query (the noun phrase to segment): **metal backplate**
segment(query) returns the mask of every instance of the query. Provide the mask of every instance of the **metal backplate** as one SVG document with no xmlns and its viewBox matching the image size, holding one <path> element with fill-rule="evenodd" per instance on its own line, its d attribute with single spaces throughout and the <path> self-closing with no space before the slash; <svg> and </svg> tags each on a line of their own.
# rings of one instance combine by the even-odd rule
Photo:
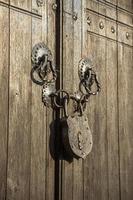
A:
<svg viewBox="0 0 133 200">
<path fill-rule="evenodd" d="M 45 106 L 50 106 L 51 104 L 51 95 L 55 93 L 56 89 L 55 88 L 55 83 L 47 83 L 43 85 L 42 94 L 42 100 Z"/>
<path fill-rule="evenodd" d="M 92 69 L 93 65 L 91 60 L 87 58 L 82 58 L 79 62 L 79 70 L 78 68 L 79 76 L 80 80 L 88 79 L 90 77 L 87 77 L 92 75 L 88 73 L 90 73 L 90 69 Z"/>
<path fill-rule="evenodd" d="M 44 42 L 42 42 L 37 44 L 33 47 L 32 54 L 32 63 L 36 65 L 40 65 L 41 61 L 43 61 L 47 62 L 47 60 L 51 60 L 52 58 L 52 54 L 48 47 L 46 46 Z"/>
<path fill-rule="evenodd" d="M 63 124 L 62 122 L 62 127 L 63 141 L 64 147 L 66 150 L 71 156 L 74 155 L 78 158 L 82 158 L 85 159 L 86 157 L 90 152 L 92 148 L 93 143 L 92 140 L 92 136 L 88 122 L 88 120 L 86 116 L 81 116 L 75 115 L 77 116 L 69 116 L 66 120 L 65 118 Z"/>
</svg>

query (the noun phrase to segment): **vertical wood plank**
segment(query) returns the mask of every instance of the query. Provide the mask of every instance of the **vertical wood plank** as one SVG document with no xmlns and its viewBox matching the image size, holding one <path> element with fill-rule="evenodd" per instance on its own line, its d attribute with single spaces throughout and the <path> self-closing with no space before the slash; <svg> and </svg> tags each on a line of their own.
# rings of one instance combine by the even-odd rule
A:
<svg viewBox="0 0 133 200">
<path fill-rule="evenodd" d="M 99 95 L 94 97 L 90 97 L 90 99 L 88 105 L 88 116 L 90 127 L 92 132 L 93 140 L 93 146 L 92 151 L 89 155 L 84 162 L 84 199 L 97 200 L 95 199 L 103 200 L 107 200 L 108 198 L 108 190 L 107 163 L 107 150 L 106 119 L 107 119 L 106 112 L 106 47 L 106 40 L 103 38 L 94 35 L 88 34 L 88 57 L 93 58 L 95 69 L 98 74 L 100 78 L 100 82 L 102 86 L 102 91 Z"/>
<path fill-rule="evenodd" d="M 133 177 L 132 173 L 133 159 L 133 139 L 132 135 L 133 129 L 133 97 L 132 93 L 133 81 L 133 52 L 132 48 L 125 45 L 119 44 L 118 47 L 118 74 L 119 102 L 119 133 L 120 163 L 120 170 L 121 190 L 121 199 L 124 200 L 129 200 L 133 198 L 133 189 L 132 191 L 133 185 Z"/>
<path fill-rule="evenodd" d="M 51 144 L 50 137 L 51 139 L 51 134 L 53 135 L 55 134 L 51 128 L 51 125 L 54 119 L 54 114 L 52 109 L 48 108 L 47 107 L 46 112 L 47 133 L 46 140 L 46 189 L 45 198 L 48 200 L 54 200 L 55 188 L 55 167 L 55 163 L 54 159 L 51 154 L 50 149 L 51 146 L 54 152 L 54 142 L 53 140 Z M 52 6 L 53 2 L 54 3 L 56 2 L 53 0 L 48 0 L 47 2 L 46 0 L 47 8 L 47 37 L 46 39 L 44 35 L 44 40 L 46 40 L 48 46 L 52 52 L 52 54 L 55 61 L 55 16 L 55 11 L 53 11 Z"/>
<path fill-rule="evenodd" d="M 33 152 L 33 154 L 31 149 L 31 155 L 33 155 L 32 161 L 33 167 L 33 171 L 31 175 L 33 176 L 33 186 L 31 195 L 31 199 L 50 199 L 50 200 L 54 199 L 54 195 L 55 193 L 54 189 L 55 185 L 55 164 L 50 152 L 50 142 L 51 134 L 54 134 L 53 132 L 51 133 L 50 126 L 53 120 L 53 110 L 49 108 L 47 110 L 43 105 L 42 107 L 41 96 L 41 90 L 36 88 L 34 93 L 32 89 L 33 95 L 33 102 L 38 101 L 38 104 L 33 112 L 33 116 L 34 122 L 38 119 L 39 119 L 38 126 L 36 125 L 32 125 L 34 131 L 32 131 L 33 135 L 32 142 Z M 36 29 L 32 32 L 35 34 L 34 39 L 37 43 L 37 39 L 39 42 L 39 38 L 46 43 L 52 52 L 54 58 L 55 50 L 55 13 L 52 9 L 52 5 L 55 1 L 50 1 L 52 2 L 46 0 L 44 3 L 42 14 L 42 23 L 39 24 L 34 18 L 34 22 L 33 27 L 34 28 Z M 38 98 L 36 97 L 36 93 L 40 94 Z M 43 30 L 42 33 L 42 39 L 41 36 L 41 29 Z M 40 113 L 36 114 L 36 112 L 40 111 Z M 37 34 L 39 30 L 40 34 Z M 38 134 L 36 132 L 37 130 Z"/>
<path fill-rule="evenodd" d="M 82 26 L 81 30 L 82 28 L 81 33 L 81 40 L 82 38 L 81 43 L 82 49 L 81 47 L 82 52 L 80 53 L 82 53 L 82 57 L 86 57 L 87 55 L 88 44 L 87 43 L 87 34 L 88 36 L 87 29 L 87 24 L 88 26 L 87 21 L 87 13 L 86 12 L 87 4 L 86 0 L 82 0 L 82 9 L 81 16 L 82 14 L 81 18 L 82 16 L 81 25 Z"/>
<path fill-rule="evenodd" d="M 23 199 L 28 200 L 29 198 L 29 192 L 30 170 L 30 145 L 31 141 L 30 135 L 31 123 L 30 125 L 31 117 L 31 83 L 30 79 L 31 61 L 31 20 L 30 16 L 27 16 L 21 13 L 16 12 L 11 10 L 10 17 L 10 83 L 9 106 L 10 104 L 9 111 L 9 126 L 8 157 L 8 161 L 7 194 L 7 199 L 19 200 Z"/>
<path fill-rule="evenodd" d="M 43 105 L 42 100 L 41 102 L 42 87 L 39 86 L 33 83 L 32 84 L 32 108 L 31 129 L 31 165 L 30 186 L 30 199 L 32 200 L 41 199 L 45 200 L 45 175 L 46 161 L 45 163 L 46 155 L 46 109 Z M 42 20 L 37 18 L 32 18 L 32 46 L 42 41 Z"/>
<path fill-rule="evenodd" d="M 109 40 L 107 40 L 106 57 L 106 63 L 107 89 L 107 135 L 108 155 L 108 170 L 109 198 L 111 200 L 117 199 L 119 200 L 119 163 L 118 144 L 118 108 L 117 89 L 117 43 L 113 41 Z"/>
<path fill-rule="evenodd" d="M 6 185 L 6 174 L 7 156 L 7 144 L 8 124 L 8 83 L 9 63 L 9 9 L 4 7 L 0 6 L 0 51 L 0 96 L 0 199 L 3 200 L 5 199 Z"/>
<path fill-rule="evenodd" d="M 73 82 L 74 84 L 73 76 L 74 70 L 73 72 L 73 68 L 74 46 L 74 33 L 73 20 L 72 16 L 67 13 L 67 12 L 72 13 L 73 11 L 73 4 L 71 0 L 69 0 L 63 2 L 63 78 L 63 88 L 69 92 L 71 93 L 73 90 Z M 63 160 L 62 167 L 62 199 L 65 200 L 69 199 L 72 200 L 73 198 L 73 163 Z M 68 111 L 71 111 L 71 106 L 69 106 Z"/>
<path fill-rule="evenodd" d="M 78 64 L 81 59 L 82 49 L 82 12 L 82 1 L 80 1 L 74 0 L 73 11 L 74 13 L 75 11 L 78 15 L 78 19 L 73 23 L 74 25 L 74 33 L 73 37 L 74 45 L 73 49 L 74 53 L 73 62 L 73 69 L 70 70 L 73 70 L 73 90 L 72 92 L 78 91 L 79 80 L 78 71 Z M 74 159 L 73 162 L 73 200 L 79 200 L 83 199 L 83 160 L 81 159 Z"/>
</svg>

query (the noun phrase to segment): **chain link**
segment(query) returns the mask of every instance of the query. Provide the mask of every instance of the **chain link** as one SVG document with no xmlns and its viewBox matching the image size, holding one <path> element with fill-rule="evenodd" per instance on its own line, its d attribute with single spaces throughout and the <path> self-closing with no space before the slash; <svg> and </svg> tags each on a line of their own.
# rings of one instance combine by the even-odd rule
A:
<svg viewBox="0 0 133 200">
<path fill-rule="evenodd" d="M 81 116 L 82 115 L 86 107 L 86 103 L 87 103 L 90 96 L 92 95 L 96 95 L 100 92 L 101 88 L 96 74 L 92 69 L 88 69 L 91 70 L 87 73 L 92 76 L 87 76 L 86 74 L 86 78 L 82 79 L 79 84 L 79 95 L 78 97 L 73 94 L 70 95 L 66 90 L 58 90 L 50 93 L 49 97 L 53 103 L 51 103 L 52 107 L 57 108 L 63 108 L 65 112 L 66 104 L 65 102 L 67 101 L 67 105 L 69 103 L 70 99 L 76 104 L 75 108 L 75 112 L 79 112 Z M 32 69 L 31 72 L 31 77 L 33 81 L 34 82 L 42 86 L 47 85 L 47 84 L 56 82 L 57 74 L 53 65 L 52 61 L 48 61 L 47 64 L 42 64 L 42 63 L 38 66 L 35 65 Z M 49 105 L 48 104 L 47 99 L 49 98 L 44 98 L 45 96 L 44 90 L 43 88 L 43 101 L 45 106 Z M 51 80 L 47 80 L 46 75 L 48 73 L 50 73 L 51 71 L 53 76 Z M 40 80 L 40 81 L 34 78 L 34 73 L 37 72 L 39 76 Z M 96 84 L 96 90 L 92 92 L 92 88 L 93 84 Z M 46 69 L 46 66 L 50 66 L 48 67 Z"/>
<path fill-rule="evenodd" d="M 57 90 L 56 92 L 55 86 L 57 77 L 57 73 L 55 69 L 55 65 L 52 59 L 52 55 L 50 51 L 46 46 L 46 45 L 40 43 L 34 47 L 33 50 L 32 59 L 33 67 L 31 71 L 31 78 L 33 82 L 39 85 L 43 86 L 42 93 L 42 100 L 45 106 L 50 106 L 56 109 L 57 107 L 58 109 L 62 108 L 64 109 L 64 113 L 66 113 L 66 105 L 70 104 L 69 103 L 70 99 L 73 101 L 74 108 L 74 112 L 79 112 L 81 116 L 82 115 L 86 107 L 86 103 L 87 103 L 90 96 L 92 95 L 96 95 L 100 92 L 101 88 L 96 74 L 92 69 L 91 64 L 89 60 L 87 59 L 81 60 L 79 66 L 81 67 L 80 72 L 80 79 L 79 86 L 77 94 L 73 93 L 74 94 L 68 94 L 70 93 L 65 90 Z M 95 84 L 96 89 L 94 91 L 91 87 Z M 48 78 L 50 73 L 52 73 L 52 78 Z M 42 50 L 44 54 L 41 54 Z M 90 64 L 89 68 L 87 64 Z M 39 51 L 40 49 L 40 54 L 39 55 Z M 36 72 L 36 77 L 35 75 Z"/>
</svg>

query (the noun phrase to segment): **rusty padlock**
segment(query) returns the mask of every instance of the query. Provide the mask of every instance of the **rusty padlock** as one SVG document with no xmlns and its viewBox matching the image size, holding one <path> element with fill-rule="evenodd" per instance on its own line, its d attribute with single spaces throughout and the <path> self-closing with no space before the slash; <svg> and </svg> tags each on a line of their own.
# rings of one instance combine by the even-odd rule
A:
<svg viewBox="0 0 133 200">
<path fill-rule="evenodd" d="M 87 155 L 91 152 L 92 146 L 93 144 L 91 131 L 88 123 L 88 119 L 86 115 L 84 114 L 80 115 L 77 111 L 74 115 L 68 116 L 67 113 L 67 103 L 65 103 L 64 108 L 65 117 L 62 120 L 62 132 L 63 144 L 66 151 L 70 156 L 73 156 L 77 158 L 81 158 L 85 159 Z"/>
</svg>

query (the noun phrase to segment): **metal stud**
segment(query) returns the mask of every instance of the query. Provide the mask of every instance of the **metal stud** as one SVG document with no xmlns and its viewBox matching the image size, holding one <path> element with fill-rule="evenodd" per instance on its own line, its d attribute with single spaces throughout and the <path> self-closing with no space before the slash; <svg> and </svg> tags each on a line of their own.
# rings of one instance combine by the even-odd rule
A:
<svg viewBox="0 0 133 200">
<path fill-rule="evenodd" d="M 91 20 L 90 17 L 87 17 L 87 23 L 90 27 L 91 24 Z"/>
<path fill-rule="evenodd" d="M 113 25 L 111 28 L 111 32 L 114 33 L 115 33 L 115 29 Z"/>
<path fill-rule="evenodd" d="M 32 9 L 32 13 L 33 12 L 38 14 L 38 10 L 36 9 Z"/>
<path fill-rule="evenodd" d="M 73 18 L 75 21 L 79 18 L 78 17 L 77 13 L 73 13 Z"/>
<path fill-rule="evenodd" d="M 129 39 L 130 35 L 127 31 L 126 34 L 126 38 Z"/>
<path fill-rule="evenodd" d="M 54 11 L 57 10 L 57 5 L 58 4 L 54 3 L 52 4 L 52 8 Z"/>
<path fill-rule="evenodd" d="M 37 5 L 38 7 L 42 7 L 43 3 L 43 0 L 36 0 Z"/>
<path fill-rule="evenodd" d="M 99 23 L 100 30 L 101 29 L 105 28 L 104 27 L 104 25 L 102 21 Z"/>
</svg>

